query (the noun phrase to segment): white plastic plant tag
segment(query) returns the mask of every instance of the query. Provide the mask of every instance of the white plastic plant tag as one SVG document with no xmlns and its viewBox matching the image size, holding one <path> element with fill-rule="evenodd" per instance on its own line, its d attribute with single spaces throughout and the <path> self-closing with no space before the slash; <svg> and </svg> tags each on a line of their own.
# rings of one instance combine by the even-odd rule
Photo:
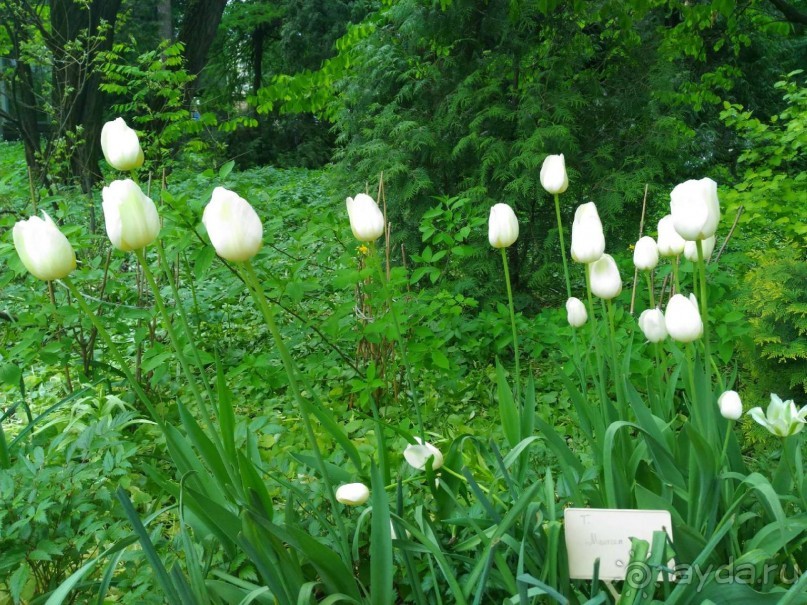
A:
<svg viewBox="0 0 807 605">
<path fill-rule="evenodd" d="M 624 580 L 628 572 L 631 555 L 631 538 L 638 538 L 646 541 L 652 545 L 653 531 L 665 531 L 672 541 L 672 529 L 670 512 L 662 510 L 593 509 L 586 508 L 567 508 L 564 513 L 565 525 L 565 537 L 568 556 L 570 579 L 593 579 L 595 559 L 600 558 L 599 578 L 605 580 Z M 667 566 L 674 569 L 674 561 L 670 561 Z"/>
</svg>

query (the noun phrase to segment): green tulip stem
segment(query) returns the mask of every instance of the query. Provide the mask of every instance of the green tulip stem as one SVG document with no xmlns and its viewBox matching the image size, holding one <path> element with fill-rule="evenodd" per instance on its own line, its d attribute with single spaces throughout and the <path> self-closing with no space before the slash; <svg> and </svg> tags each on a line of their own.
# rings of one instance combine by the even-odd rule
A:
<svg viewBox="0 0 807 605">
<path fill-rule="evenodd" d="M 725 461 L 726 469 L 731 470 L 728 468 L 727 451 L 729 442 L 733 427 L 734 421 L 728 419 L 728 422 L 725 434 L 720 456 L 720 462 L 721 466 Z"/>
<path fill-rule="evenodd" d="M 184 306 L 182 305 L 178 289 L 166 257 L 164 249 L 159 239 L 155 242 L 161 267 L 172 290 L 175 302 L 175 306 L 178 312 L 182 328 L 187 338 L 195 362 L 201 375 L 204 377 L 205 373 L 205 367 L 201 359 L 198 348 L 196 344 Z M 203 379 L 202 383 L 209 400 L 212 404 L 215 400 L 208 380 Z"/>
<path fill-rule="evenodd" d="M 567 294 L 567 299 L 572 297 L 571 296 L 570 273 L 569 272 L 564 240 L 564 234 L 561 216 L 559 200 L 559 195 L 555 192 L 554 197 L 555 208 L 558 227 L 560 245 L 564 270 L 565 279 Z"/>
<path fill-rule="evenodd" d="M 701 312 L 704 329 L 704 334 L 703 338 L 705 355 L 705 366 L 707 378 L 707 384 L 711 384 L 711 365 L 710 342 L 710 333 L 708 317 L 707 283 L 706 276 L 705 261 L 703 251 L 702 240 L 696 240 L 696 245 L 698 256 L 698 267 L 700 286 L 700 300 Z"/>
<path fill-rule="evenodd" d="M 679 264 L 680 256 L 676 256 L 675 258 L 671 259 L 671 263 L 673 275 L 675 292 L 673 293 L 681 293 L 681 290 L 679 276 Z"/>
<path fill-rule="evenodd" d="M 606 383 L 605 378 L 601 347 L 599 336 L 598 324 L 594 310 L 593 296 L 591 291 L 590 264 L 585 264 L 585 271 L 586 286 L 587 296 L 589 320 L 592 340 L 593 340 L 599 378 L 599 388 L 603 415 L 606 411 L 608 398 L 605 388 Z M 606 417 L 607 424 L 610 424 L 611 419 Z"/>
<path fill-rule="evenodd" d="M 183 372 L 187 379 L 189 388 L 200 406 L 203 418 L 212 435 L 216 434 L 210 410 L 196 383 L 196 379 L 191 370 L 183 349 L 183 345 L 174 328 L 159 287 L 149 267 L 145 257 L 144 248 L 134 251 L 143 271 L 144 275 L 154 295 L 155 303 L 160 314 L 163 326 L 170 339 Z"/>
<path fill-rule="evenodd" d="M 653 279 L 652 275 L 652 271 L 644 271 L 646 279 L 648 289 L 650 305 L 650 309 L 654 309 L 656 307 L 654 293 Z"/>
<path fill-rule="evenodd" d="M 11 466 L 8 446 L 4 431 L 2 425 L 2 419 L 0 419 L 0 468 L 7 469 Z"/>
<path fill-rule="evenodd" d="M 163 424 L 161 419 L 149 398 L 131 372 L 118 347 L 104 327 L 100 320 L 88 305 L 83 296 L 72 282 L 68 276 L 62 280 L 73 295 L 81 310 L 90 320 L 93 325 L 96 329 L 98 334 L 107 345 L 109 352 L 118 364 L 120 370 L 130 384 L 135 393 L 144 405 L 152 417 L 162 429 Z"/>
<path fill-rule="evenodd" d="M 521 410 L 520 385 L 520 366 L 518 336 L 516 325 L 514 306 L 508 260 L 507 259 L 506 248 L 501 248 L 501 253 L 505 277 L 506 287 L 508 298 L 514 353 L 515 363 L 515 399 L 519 410 Z"/>
<path fill-rule="evenodd" d="M 621 374 L 621 369 L 617 354 L 615 322 L 614 306 L 611 300 L 603 300 L 603 304 L 607 313 L 607 317 L 609 332 L 609 339 L 613 364 L 614 387 L 617 398 L 620 404 L 624 402 L 623 393 L 623 382 Z"/>
<path fill-rule="evenodd" d="M 246 274 L 246 283 L 262 314 L 266 324 L 272 335 L 278 352 L 289 380 L 289 387 L 297 403 L 306 434 L 313 452 L 318 471 L 326 488 L 326 492 L 340 536 L 342 553 L 346 561 L 350 559 L 349 555 L 350 551 L 348 539 L 341 511 L 335 497 L 335 492 L 327 471 L 310 418 L 309 404 L 303 396 L 298 383 L 297 374 L 293 361 L 275 321 L 273 312 L 269 304 L 259 280 L 250 261 L 245 261 L 244 266 Z"/>
<path fill-rule="evenodd" d="M 379 278 L 379 282 L 382 286 L 389 309 L 396 331 L 397 338 L 396 339 L 404 367 L 404 371 L 409 387 L 416 416 L 416 420 L 420 438 L 426 442 L 426 435 L 421 413 L 420 404 L 412 371 L 408 355 L 407 345 L 395 307 L 391 289 L 387 278 L 382 266 L 380 258 L 376 251 L 375 241 L 370 243 L 372 261 L 376 266 L 377 271 Z"/>
</svg>

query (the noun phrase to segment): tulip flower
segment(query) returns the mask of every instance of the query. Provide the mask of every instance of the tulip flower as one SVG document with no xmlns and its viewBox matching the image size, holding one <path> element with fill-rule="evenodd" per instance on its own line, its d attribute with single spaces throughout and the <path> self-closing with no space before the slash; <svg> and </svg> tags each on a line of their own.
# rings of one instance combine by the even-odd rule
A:
<svg viewBox="0 0 807 605">
<path fill-rule="evenodd" d="M 116 169 L 123 171 L 128 171 L 143 166 L 144 156 L 136 132 L 127 126 L 126 122 L 120 117 L 104 124 L 101 134 L 101 145 L 103 154 L 107 162 Z"/>
<path fill-rule="evenodd" d="M 676 186 L 671 193 L 671 212 L 675 229 L 683 239 L 690 241 L 706 239 L 714 235 L 720 218 L 720 210 L 717 192 L 717 184 L 711 179 L 705 178 L 700 180 L 690 180 Z"/>
<path fill-rule="evenodd" d="M 76 258 L 72 246 L 46 212 L 42 211 L 44 219 L 35 216 L 15 224 L 12 234 L 14 245 L 21 261 L 27 270 L 38 279 L 49 281 L 63 278 L 76 268 Z"/>
<path fill-rule="evenodd" d="M 444 460 L 440 451 L 430 443 L 422 441 L 419 437 L 415 437 L 417 444 L 408 444 L 403 453 L 405 460 L 409 465 L 418 470 L 424 470 L 430 457 L 432 460 L 432 469 L 437 471 L 443 464 Z"/>
<path fill-rule="evenodd" d="M 364 504 L 368 499 L 370 495 L 370 492 L 367 486 L 362 483 L 352 483 L 348 484 L 344 484 L 337 489 L 335 494 L 336 500 L 343 504 L 350 506 L 356 506 Z"/>
<path fill-rule="evenodd" d="M 560 194 L 567 190 L 569 183 L 565 165 L 565 159 L 563 154 L 557 155 L 548 155 L 543 162 L 540 174 L 540 181 L 543 188 L 550 194 Z"/>
<path fill-rule="evenodd" d="M 752 408 L 748 413 L 754 420 L 776 436 L 787 437 L 799 433 L 807 422 L 807 405 L 798 410 L 793 400 L 784 401 L 777 395 L 772 393 L 770 402 L 764 415 L 760 407 Z"/>
<path fill-rule="evenodd" d="M 597 260 L 603 255 L 605 248 L 605 242 L 602 225 L 595 204 L 591 202 L 579 206 L 576 210 L 572 228 L 571 255 L 576 262 L 588 264 Z"/>
<path fill-rule="evenodd" d="M 102 190 L 103 208 L 107 234 L 112 244 L 118 249 L 126 252 L 141 249 L 153 242 L 159 233 L 160 229 L 160 219 L 153 201 L 145 195 L 137 184 L 130 179 L 114 181 Z"/>
<path fill-rule="evenodd" d="M 658 240 L 657 245 L 659 254 L 664 257 L 674 257 L 678 256 L 684 251 L 686 242 L 678 233 L 675 229 L 672 215 L 667 215 L 660 220 L 658 224 Z"/>
<path fill-rule="evenodd" d="M 502 203 L 498 203 L 491 208 L 489 220 L 489 242 L 492 247 L 499 249 L 509 247 L 517 240 L 519 233 L 519 225 L 515 214 L 513 210 L 509 205 Z"/>
<path fill-rule="evenodd" d="M 636 268 L 642 271 L 649 271 L 655 268 L 658 264 L 659 256 L 657 244 L 653 238 L 649 236 L 644 236 L 638 240 L 635 246 L 633 258 Z"/>
<path fill-rule="evenodd" d="M 716 241 L 716 236 L 712 236 L 703 240 L 702 241 L 702 247 L 704 260 L 705 262 L 709 260 L 715 247 Z M 696 242 L 692 241 L 687 241 L 685 244 L 684 255 L 687 259 L 693 262 L 698 262 L 698 255 Z"/>
<path fill-rule="evenodd" d="M 385 222 L 383 214 L 374 200 L 368 194 L 360 193 L 354 198 L 346 197 L 346 204 L 352 231 L 357 240 L 364 242 L 371 242 L 376 240 L 384 233 L 385 227 Z"/>
<path fill-rule="evenodd" d="M 622 289 L 622 283 L 618 268 L 612 256 L 608 254 L 603 254 L 600 259 L 590 265 L 590 273 L 591 289 L 592 293 L 601 298 L 607 300 L 612 299 L 619 295 Z"/>
<path fill-rule="evenodd" d="M 212 198 L 205 208 L 202 220 L 217 254 L 222 258 L 235 262 L 240 262 L 249 260 L 258 252 L 262 244 L 263 230 L 261 220 L 252 206 L 243 198 L 234 192 L 221 187 L 216 187 L 212 194 Z"/>
<path fill-rule="evenodd" d="M 668 335 L 666 327 L 664 315 L 660 309 L 654 308 L 643 311 L 640 316 L 638 322 L 639 326 L 647 340 L 652 343 L 657 343 L 663 341 Z"/>
<path fill-rule="evenodd" d="M 737 421 L 742 415 L 742 402 L 737 392 L 732 390 L 728 390 L 723 392 L 718 399 L 718 404 L 721 415 L 728 420 Z"/>
<path fill-rule="evenodd" d="M 681 294 L 676 294 L 668 302 L 665 314 L 665 323 L 667 331 L 674 340 L 685 343 L 692 342 L 703 335 L 703 325 L 695 296 L 691 294 L 688 298 Z"/>
<path fill-rule="evenodd" d="M 573 327 L 576 328 L 580 327 L 586 323 L 587 319 L 587 312 L 585 306 L 579 298 L 571 297 L 566 302 L 567 319 L 569 324 Z"/>
</svg>

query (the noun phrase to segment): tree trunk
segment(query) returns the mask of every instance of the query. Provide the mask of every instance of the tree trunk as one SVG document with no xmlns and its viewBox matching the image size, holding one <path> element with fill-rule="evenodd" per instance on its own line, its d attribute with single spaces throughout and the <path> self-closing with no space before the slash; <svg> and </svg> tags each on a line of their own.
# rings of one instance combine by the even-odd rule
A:
<svg viewBox="0 0 807 605">
<path fill-rule="evenodd" d="M 171 4 L 171 0 L 157 0 L 157 6 L 159 34 L 161 39 L 171 41 L 173 40 L 172 6 Z"/>
<path fill-rule="evenodd" d="M 224 10 L 227 0 L 189 0 L 184 16 L 178 39 L 185 47 L 184 54 L 186 61 L 186 68 L 189 73 L 198 76 L 206 64 L 207 54 L 214 38 Z M 188 97 L 192 97 L 199 84 L 197 79 L 192 82 L 187 91 Z"/>
</svg>

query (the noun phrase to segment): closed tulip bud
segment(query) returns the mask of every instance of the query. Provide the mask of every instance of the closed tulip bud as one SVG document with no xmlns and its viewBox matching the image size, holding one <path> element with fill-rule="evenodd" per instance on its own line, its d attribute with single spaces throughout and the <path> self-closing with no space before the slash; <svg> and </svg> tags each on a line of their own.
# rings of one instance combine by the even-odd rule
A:
<svg viewBox="0 0 807 605">
<path fill-rule="evenodd" d="M 498 249 L 509 247 L 517 240 L 519 233 L 519 225 L 515 214 L 513 210 L 509 205 L 502 203 L 498 203 L 491 208 L 489 220 L 489 242 L 491 246 Z"/>
<path fill-rule="evenodd" d="M 144 161 L 144 156 L 136 132 L 128 126 L 124 120 L 120 117 L 104 124 L 101 134 L 101 144 L 103 155 L 109 164 L 118 170 L 129 171 L 142 166 Z"/>
<path fill-rule="evenodd" d="M 686 343 L 695 341 L 703 335 L 703 325 L 695 296 L 691 294 L 688 298 L 681 294 L 676 294 L 668 302 L 665 314 L 665 325 L 670 336 L 676 341 Z"/>
<path fill-rule="evenodd" d="M 682 238 L 688 241 L 703 240 L 714 235 L 720 218 L 720 210 L 717 192 L 717 184 L 711 179 L 705 178 L 700 180 L 690 180 L 676 186 L 671 193 L 671 212 L 675 229 Z"/>
<path fill-rule="evenodd" d="M 337 489 L 335 495 L 338 502 L 350 506 L 356 506 L 364 504 L 368 499 L 370 495 L 370 492 L 368 487 L 362 483 L 351 483 L 349 484 L 344 484 Z"/>
<path fill-rule="evenodd" d="M 153 242 L 159 234 L 160 228 L 160 219 L 153 201 L 145 195 L 137 184 L 130 179 L 114 181 L 102 191 L 104 217 L 107 234 L 112 244 L 118 249 L 126 252 L 141 249 Z"/>
<path fill-rule="evenodd" d="M 76 258 L 72 246 L 45 211 L 42 218 L 35 216 L 15 224 L 12 234 L 14 245 L 21 261 L 27 270 L 37 278 L 46 281 L 61 279 L 65 277 L 76 268 Z"/>
<path fill-rule="evenodd" d="M 752 408 L 748 413 L 755 421 L 777 436 L 786 437 L 800 433 L 807 422 L 807 405 L 798 410 L 793 400 L 784 401 L 777 395 L 772 393 L 770 403 L 764 415 L 760 407 Z"/>
<path fill-rule="evenodd" d="M 622 283 L 618 268 L 615 261 L 611 255 L 607 254 L 603 254 L 599 259 L 590 265 L 590 275 L 591 289 L 592 293 L 601 298 L 607 300 L 613 299 L 621 293 L 622 287 Z"/>
<path fill-rule="evenodd" d="M 667 336 L 667 331 L 665 321 L 665 317 L 661 310 L 655 308 L 643 311 L 640 316 L 638 322 L 639 326 L 647 340 L 652 343 L 657 343 L 663 341 Z"/>
<path fill-rule="evenodd" d="M 675 229 L 672 215 L 667 215 L 660 220 L 658 224 L 658 240 L 657 244 L 659 254 L 664 257 L 676 257 L 683 253 L 686 241 L 681 237 Z"/>
<path fill-rule="evenodd" d="M 644 236 L 638 240 L 635 246 L 633 258 L 636 268 L 642 271 L 649 271 L 653 269 L 657 266 L 659 258 L 658 248 L 654 239 L 648 236 Z"/>
<path fill-rule="evenodd" d="M 263 230 L 261 221 L 253 207 L 244 199 L 234 192 L 221 187 L 216 187 L 213 192 L 211 200 L 205 208 L 202 220 L 217 254 L 222 258 L 235 262 L 247 261 L 253 257 L 259 250 L 262 244 Z"/>
<path fill-rule="evenodd" d="M 385 227 L 385 222 L 383 214 L 374 200 L 368 194 L 360 193 L 354 198 L 346 197 L 346 204 L 352 231 L 357 240 L 364 242 L 371 242 L 376 240 L 384 233 Z"/>
<path fill-rule="evenodd" d="M 565 165 L 565 159 L 563 154 L 557 155 L 548 155 L 543 162 L 540 174 L 540 179 L 542 187 L 550 194 L 560 194 L 567 190 L 569 183 Z"/>
<path fill-rule="evenodd" d="M 419 437 L 415 437 L 417 444 L 408 444 L 403 453 L 405 460 L 409 465 L 418 470 L 425 470 L 428 459 L 432 459 L 432 469 L 437 471 L 443 464 L 444 460 L 440 451 L 430 443 L 422 441 Z"/>
<path fill-rule="evenodd" d="M 716 236 L 712 236 L 702 241 L 702 245 L 703 257 L 705 262 L 709 260 L 715 247 L 716 241 Z M 687 241 L 685 245 L 684 256 L 689 260 L 693 262 L 698 262 L 698 258 L 697 245 L 695 241 Z"/>
<path fill-rule="evenodd" d="M 591 202 L 579 206 L 576 210 L 572 228 L 571 255 L 576 262 L 587 264 L 595 262 L 603 255 L 605 248 L 605 240 L 602 226 L 595 203 Z"/>
<path fill-rule="evenodd" d="M 576 328 L 583 326 L 587 320 L 587 313 L 585 305 L 577 297 L 570 297 L 566 302 L 567 319 L 569 324 L 573 327 Z"/>
<path fill-rule="evenodd" d="M 722 393 L 718 399 L 718 404 L 721 415 L 728 420 L 738 420 L 742 415 L 743 408 L 741 400 L 737 392 L 732 390 L 729 390 Z"/>
</svg>

